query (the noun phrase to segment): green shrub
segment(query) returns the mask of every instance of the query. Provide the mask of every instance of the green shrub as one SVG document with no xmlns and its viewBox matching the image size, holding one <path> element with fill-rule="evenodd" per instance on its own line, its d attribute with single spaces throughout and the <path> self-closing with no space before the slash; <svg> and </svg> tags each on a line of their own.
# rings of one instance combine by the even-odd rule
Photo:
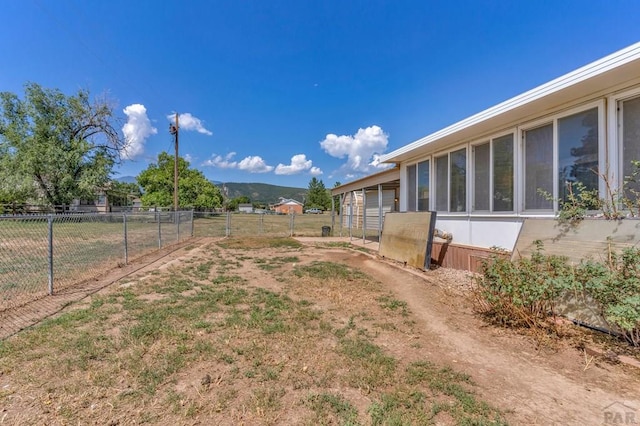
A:
<svg viewBox="0 0 640 426">
<path fill-rule="evenodd" d="M 626 248 L 619 254 L 611 253 L 606 263 L 587 260 L 573 267 L 565 257 L 543 254 L 541 242 L 536 242 L 537 248 L 530 257 L 514 262 L 495 254 L 483 263 L 483 272 L 476 280 L 476 299 L 482 311 L 495 321 L 502 325 L 516 327 L 545 328 L 554 327 L 555 322 L 548 321 L 549 317 L 556 315 L 555 306 L 560 297 L 568 291 L 572 291 L 593 301 L 604 319 L 615 329 L 619 330 L 626 341 L 635 346 L 640 346 L 640 248 Z"/>
<path fill-rule="evenodd" d="M 507 325 L 517 327 L 546 327 L 550 325 L 548 317 L 555 312 L 555 303 L 563 292 L 574 287 L 574 281 L 571 269 L 564 257 L 543 255 L 542 250 L 542 245 L 537 241 L 537 248 L 530 258 L 524 258 L 517 262 L 513 262 L 496 253 L 483 263 L 483 274 L 476 279 L 477 287 L 476 295 L 483 312 L 502 325 Z"/>
</svg>

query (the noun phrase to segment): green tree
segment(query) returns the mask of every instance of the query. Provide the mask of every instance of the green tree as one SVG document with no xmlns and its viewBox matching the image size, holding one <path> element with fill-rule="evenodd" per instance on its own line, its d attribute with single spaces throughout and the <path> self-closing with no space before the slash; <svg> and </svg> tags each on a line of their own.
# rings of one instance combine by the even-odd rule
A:
<svg viewBox="0 0 640 426">
<path fill-rule="evenodd" d="M 56 89 L 46 89 L 34 83 L 27 83 L 25 87 L 25 96 L 23 100 L 9 92 L 0 92 L 0 180 L 4 183 L 0 188 L 0 197 L 5 201 L 34 201 L 52 205 L 68 204 L 75 198 L 90 199 L 108 183 L 112 167 L 118 160 L 124 141 L 114 126 L 113 110 L 106 100 L 97 100 L 92 102 L 87 91 L 81 90 L 69 97 Z"/>
<path fill-rule="evenodd" d="M 232 199 L 228 202 L 227 206 L 227 210 L 230 211 L 234 211 L 238 209 L 239 204 L 247 204 L 252 202 L 248 196 L 240 196 Z"/>
<path fill-rule="evenodd" d="M 106 192 L 111 206 L 128 206 L 132 204 L 133 198 L 141 197 L 142 193 L 138 184 L 131 182 L 130 183 L 115 181 L 111 181 Z"/>
<path fill-rule="evenodd" d="M 305 204 L 305 209 L 314 208 L 319 208 L 325 210 L 330 210 L 331 206 L 331 200 L 330 195 L 325 186 L 322 180 L 318 180 L 315 176 L 310 181 L 308 187 L 307 198 Z"/>
<path fill-rule="evenodd" d="M 337 214 L 341 214 L 340 209 L 340 197 L 341 196 L 337 195 L 333 197 L 334 207 L 337 212 Z M 334 184 L 333 188 L 336 188 L 342 185 L 340 181 L 336 181 Z"/>
<path fill-rule="evenodd" d="M 166 152 L 161 152 L 158 156 L 158 162 L 151 164 L 137 176 L 137 180 L 144 192 L 141 199 L 143 206 L 151 206 L 168 207 L 173 205 L 174 177 L 174 157 Z M 178 160 L 179 182 L 178 189 L 179 207 L 193 207 L 197 209 L 210 209 L 220 207 L 222 203 L 222 196 L 220 190 L 213 183 L 206 179 L 201 171 L 189 168 L 190 163 L 179 156 Z"/>
</svg>

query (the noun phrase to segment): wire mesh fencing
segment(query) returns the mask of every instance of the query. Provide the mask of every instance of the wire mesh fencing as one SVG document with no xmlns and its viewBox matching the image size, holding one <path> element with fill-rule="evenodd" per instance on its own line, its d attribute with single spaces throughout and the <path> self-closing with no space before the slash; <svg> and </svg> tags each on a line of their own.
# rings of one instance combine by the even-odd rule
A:
<svg viewBox="0 0 640 426">
<path fill-rule="evenodd" d="M 0 217 L 0 311 L 15 307 L 100 275 L 113 267 L 126 264 L 134 259 L 158 249 L 191 238 L 193 234 L 193 212 L 189 211 L 157 212 L 105 214 L 59 214 Z"/>
</svg>

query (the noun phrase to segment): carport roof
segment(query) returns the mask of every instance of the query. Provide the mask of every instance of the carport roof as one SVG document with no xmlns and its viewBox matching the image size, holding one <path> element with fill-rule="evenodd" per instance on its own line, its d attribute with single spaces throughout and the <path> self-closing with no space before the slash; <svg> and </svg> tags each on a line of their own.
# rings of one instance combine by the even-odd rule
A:
<svg viewBox="0 0 640 426">
<path fill-rule="evenodd" d="M 363 189 L 377 189 L 378 185 L 382 185 L 382 189 L 394 189 L 399 187 L 400 183 L 400 170 L 399 166 L 398 166 L 347 183 L 331 189 L 332 196 L 340 195 L 352 191 L 359 191 Z"/>
</svg>

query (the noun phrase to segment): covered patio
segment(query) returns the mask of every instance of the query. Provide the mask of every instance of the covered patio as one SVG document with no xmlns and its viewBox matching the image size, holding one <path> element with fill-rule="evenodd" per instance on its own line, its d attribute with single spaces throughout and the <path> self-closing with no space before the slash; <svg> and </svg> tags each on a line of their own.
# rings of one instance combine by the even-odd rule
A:
<svg viewBox="0 0 640 426">
<path fill-rule="evenodd" d="M 380 241 L 384 217 L 387 212 L 394 212 L 399 210 L 400 167 L 394 167 L 336 187 L 331 190 L 333 198 L 338 197 L 339 201 L 337 208 L 340 223 L 337 229 L 334 223 L 334 232 L 339 229 L 339 236 L 348 236 L 350 240 L 361 239 L 363 244 Z"/>
</svg>

